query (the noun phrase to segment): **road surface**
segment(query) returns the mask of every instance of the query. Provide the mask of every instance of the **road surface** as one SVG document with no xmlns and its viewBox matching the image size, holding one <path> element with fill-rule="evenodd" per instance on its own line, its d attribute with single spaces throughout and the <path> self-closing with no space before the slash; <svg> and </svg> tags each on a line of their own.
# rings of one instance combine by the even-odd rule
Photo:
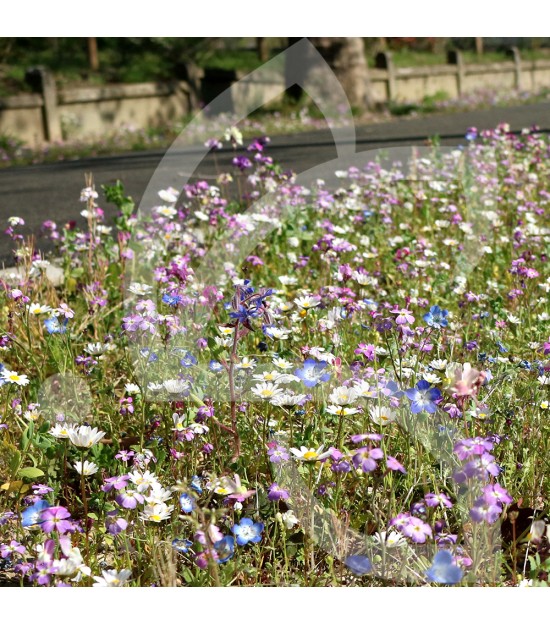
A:
<svg viewBox="0 0 550 625">
<path fill-rule="evenodd" d="M 151 151 L 0 170 L 0 231 L 4 231 L 7 217 L 15 215 L 22 217 L 26 223 L 23 233 L 38 233 L 43 220 L 51 219 L 61 224 L 73 219 L 83 224 L 80 212 L 84 207 L 79 201 L 80 190 L 84 185 L 85 172 L 93 172 L 96 186 L 113 183 L 118 179 L 122 181 L 128 194 L 139 204 L 152 176 L 164 155 L 164 151 Z M 464 136 L 468 127 L 475 126 L 479 129 L 492 128 L 502 122 L 508 122 L 514 132 L 535 124 L 545 131 L 550 130 L 550 102 L 514 107 L 448 114 L 438 114 L 416 119 L 403 119 L 357 128 L 356 152 L 361 152 L 383 147 L 420 145 L 428 138 L 438 134 L 443 145 L 459 145 L 465 143 Z M 336 152 L 331 134 L 326 130 L 274 137 L 267 152 L 285 167 L 300 172 L 335 158 Z M 0 233 L 0 265 L 12 265 L 11 241 Z M 204 159 L 197 170 L 198 175 L 214 176 L 217 170 L 210 155 Z M 231 169 L 230 161 L 234 155 L 230 149 L 217 154 L 217 167 L 222 171 Z M 115 209 L 103 203 L 100 196 L 99 204 L 105 209 L 108 221 L 114 215 Z M 193 157 L 193 150 L 175 157 L 174 164 L 176 168 L 185 157 Z M 47 242 L 39 239 L 39 247 L 46 252 L 50 248 Z"/>
</svg>

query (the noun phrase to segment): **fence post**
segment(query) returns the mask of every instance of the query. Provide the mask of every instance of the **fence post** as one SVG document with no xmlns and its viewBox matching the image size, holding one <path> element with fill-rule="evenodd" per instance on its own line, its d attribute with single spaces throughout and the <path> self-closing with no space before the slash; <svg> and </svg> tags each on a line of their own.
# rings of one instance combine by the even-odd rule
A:
<svg viewBox="0 0 550 625">
<path fill-rule="evenodd" d="M 458 50 L 449 50 L 447 54 L 447 63 L 456 66 L 457 70 L 456 76 L 457 78 L 457 90 L 459 97 L 464 93 L 465 75 L 465 67 L 462 53 Z"/>
<path fill-rule="evenodd" d="M 515 72 L 514 85 L 516 90 L 519 90 L 521 85 L 521 56 L 518 47 L 514 46 L 507 51 L 508 55 L 512 57 L 515 65 Z"/>
<path fill-rule="evenodd" d="M 388 102 L 394 102 L 396 99 L 397 93 L 396 74 L 391 52 L 387 51 L 382 51 L 377 54 L 375 58 L 375 65 L 377 69 L 387 69 L 387 92 Z"/>
<path fill-rule="evenodd" d="M 57 90 L 54 76 L 49 70 L 41 66 L 29 69 L 26 74 L 26 80 L 30 84 L 34 91 L 40 93 L 43 99 L 43 105 L 42 109 L 43 117 L 44 136 L 47 141 L 55 141 L 62 140 L 62 134 L 58 103 Z"/>
</svg>

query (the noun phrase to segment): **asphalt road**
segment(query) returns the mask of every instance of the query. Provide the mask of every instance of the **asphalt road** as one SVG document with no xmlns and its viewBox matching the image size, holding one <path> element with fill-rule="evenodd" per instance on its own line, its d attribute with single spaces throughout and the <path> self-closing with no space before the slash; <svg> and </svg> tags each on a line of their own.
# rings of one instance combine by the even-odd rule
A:
<svg viewBox="0 0 550 625">
<path fill-rule="evenodd" d="M 26 223 L 23 233 L 38 233 L 43 220 L 51 219 L 61 224 L 73 219 L 83 224 L 80 212 L 84 207 L 79 201 L 80 190 L 84 185 L 85 172 L 93 172 L 96 188 L 122 180 L 126 191 L 139 203 L 144 198 L 154 202 L 155 192 L 169 184 L 179 185 L 196 170 L 195 176 L 214 177 L 217 171 L 230 170 L 233 151 L 227 150 L 217 154 L 217 164 L 210 155 L 201 160 L 201 147 L 179 149 L 163 161 L 165 151 L 154 151 L 0 170 L 0 232 L 4 230 L 7 217 L 15 215 L 22 217 Z M 356 132 L 355 151 L 349 138 L 340 138 L 340 150 L 349 150 L 348 157 L 352 163 L 352 153 L 399 146 L 422 145 L 430 136 L 439 135 L 442 145 L 459 145 L 465 143 L 464 136 L 468 127 L 475 126 L 479 129 L 492 128 L 502 122 L 508 122 L 514 132 L 533 125 L 550 132 L 550 103 L 537 104 L 470 112 L 434 115 L 417 119 L 406 119 L 360 127 Z M 332 136 L 327 130 L 273 137 L 267 153 L 284 166 L 297 172 L 303 172 L 337 157 L 337 153 Z M 11 265 L 11 241 L 0 233 L 0 264 Z M 108 222 L 116 210 L 103 204 L 100 197 L 99 204 L 106 212 Z M 45 251 L 50 249 L 46 241 L 38 239 L 39 247 Z M 364 154 L 355 163 L 366 160 L 373 155 Z M 153 176 L 162 160 L 162 165 L 155 178 Z"/>
</svg>

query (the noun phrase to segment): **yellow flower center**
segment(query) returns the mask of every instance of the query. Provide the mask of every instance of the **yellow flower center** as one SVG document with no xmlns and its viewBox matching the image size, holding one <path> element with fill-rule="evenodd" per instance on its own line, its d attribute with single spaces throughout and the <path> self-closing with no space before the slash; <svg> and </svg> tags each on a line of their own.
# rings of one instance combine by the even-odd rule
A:
<svg viewBox="0 0 550 625">
<path fill-rule="evenodd" d="M 303 455 L 304 459 L 309 460 L 313 459 L 317 457 L 317 453 L 314 451 L 308 451 Z"/>
</svg>

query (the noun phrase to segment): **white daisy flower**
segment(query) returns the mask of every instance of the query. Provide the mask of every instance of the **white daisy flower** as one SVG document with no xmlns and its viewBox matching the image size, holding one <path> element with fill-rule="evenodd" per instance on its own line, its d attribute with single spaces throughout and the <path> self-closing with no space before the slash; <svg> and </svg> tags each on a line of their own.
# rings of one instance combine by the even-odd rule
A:
<svg viewBox="0 0 550 625">
<path fill-rule="evenodd" d="M 36 315 L 44 314 L 52 312 L 52 308 L 49 306 L 36 303 L 31 303 L 33 304 L 27 305 L 27 309 L 29 313 L 29 314 Z"/>
<path fill-rule="evenodd" d="M 316 450 L 312 448 L 308 448 L 304 446 L 301 446 L 300 449 L 294 448 L 290 448 L 290 452 L 299 460 L 311 462 L 316 461 L 323 460 L 331 455 L 331 451 L 323 452 L 323 445 Z"/>
<path fill-rule="evenodd" d="M 391 410 L 385 407 L 381 406 L 372 406 L 369 411 L 371 419 L 375 424 L 380 425 L 386 425 L 396 420 L 397 414 Z"/>
<path fill-rule="evenodd" d="M 92 585 L 95 587 L 119 587 L 125 585 L 131 575 L 131 571 L 127 569 L 124 569 L 119 572 L 113 569 L 102 572 L 102 576 L 94 576 L 95 583 Z"/>
<path fill-rule="evenodd" d="M 283 392 L 283 390 L 276 384 L 269 382 L 264 382 L 259 384 L 252 388 L 252 392 L 257 396 L 263 399 L 270 400 Z"/>
<path fill-rule="evenodd" d="M 92 428 L 89 426 L 82 425 L 77 427 L 73 427 L 68 430 L 69 439 L 76 447 L 85 448 L 90 448 L 96 444 L 105 436 L 105 432 L 98 430 L 98 428 Z"/>
<path fill-rule="evenodd" d="M 95 463 L 85 460 L 83 464 L 81 461 L 76 461 L 73 466 L 78 473 L 85 476 L 90 476 L 96 473 L 100 469 Z"/>
<path fill-rule="evenodd" d="M 29 380 L 26 374 L 18 374 L 17 372 L 6 369 L 3 369 L 1 373 L 2 378 L 5 382 L 10 383 L 16 384 L 19 386 L 25 386 L 29 384 Z"/>
</svg>

